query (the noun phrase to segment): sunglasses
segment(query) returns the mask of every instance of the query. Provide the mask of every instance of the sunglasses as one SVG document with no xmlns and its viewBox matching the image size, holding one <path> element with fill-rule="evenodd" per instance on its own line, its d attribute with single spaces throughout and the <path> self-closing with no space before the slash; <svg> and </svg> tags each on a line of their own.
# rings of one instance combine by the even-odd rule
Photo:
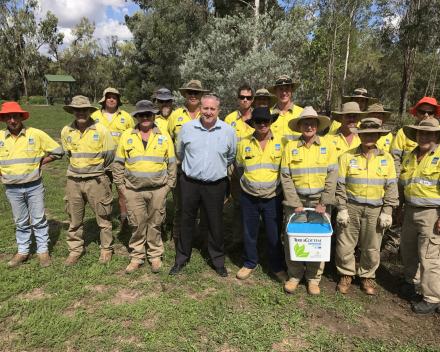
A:
<svg viewBox="0 0 440 352">
<path fill-rule="evenodd" d="M 429 114 L 427 115 L 431 116 L 435 114 L 435 111 L 431 110 L 427 111 L 428 110 L 417 110 L 417 112 L 423 116 L 426 114 Z"/>
<path fill-rule="evenodd" d="M 270 120 L 264 119 L 256 119 L 255 118 L 254 123 L 259 125 L 264 123 L 267 124 L 268 124 Z"/>
<path fill-rule="evenodd" d="M 145 113 L 140 113 L 136 114 L 136 117 L 144 118 L 145 117 L 152 117 L 153 115 L 153 113 L 151 112 L 143 112 Z"/>
<path fill-rule="evenodd" d="M 252 95 L 248 96 L 243 95 L 239 95 L 238 97 L 240 100 L 244 100 L 247 99 L 248 101 L 253 100 L 253 96 Z"/>
<path fill-rule="evenodd" d="M 279 85 L 284 83 L 289 84 L 293 83 L 292 82 L 292 80 L 290 79 L 280 79 L 276 81 L 276 85 Z"/>
<path fill-rule="evenodd" d="M 186 90 L 186 93 L 190 96 L 194 95 L 196 96 L 200 94 L 201 93 L 200 91 L 190 90 Z"/>
<path fill-rule="evenodd" d="M 164 104 L 171 103 L 172 102 L 171 98 L 170 100 L 161 100 L 157 99 L 157 103 Z"/>
<path fill-rule="evenodd" d="M 366 97 L 368 97 L 368 93 L 358 91 L 354 91 L 354 95 L 360 95 Z"/>
</svg>

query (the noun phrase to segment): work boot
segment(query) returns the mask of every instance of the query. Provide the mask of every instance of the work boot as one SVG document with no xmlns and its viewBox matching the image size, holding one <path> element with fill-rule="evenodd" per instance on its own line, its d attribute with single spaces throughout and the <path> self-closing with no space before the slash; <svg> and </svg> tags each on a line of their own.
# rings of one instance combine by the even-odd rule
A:
<svg viewBox="0 0 440 352">
<path fill-rule="evenodd" d="M 11 261 L 8 262 L 8 267 L 11 268 L 19 266 L 22 263 L 30 259 L 30 255 L 28 255 L 16 254 Z"/>
<path fill-rule="evenodd" d="M 365 292 L 366 294 L 371 295 L 375 295 L 375 291 L 374 287 L 375 287 L 373 279 L 369 278 L 360 278 L 362 288 Z"/>
<path fill-rule="evenodd" d="M 40 261 L 40 267 L 43 268 L 50 267 L 52 263 L 51 256 L 50 258 L 49 253 L 43 253 L 39 255 L 38 256 L 38 257 Z"/>
<path fill-rule="evenodd" d="M 156 260 L 151 262 L 151 269 L 153 273 L 159 273 L 162 266 L 162 262 L 160 260 Z"/>
<path fill-rule="evenodd" d="M 126 274 L 130 274 L 138 270 L 142 264 L 134 262 L 130 262 L 130 264 L 126 267 L 125 272 Z"/>
<path fill-rule="evenodd" d="M 416 313 L 421 314 L 428 314 L 433 313 L 436 309 L 436 308 L 440 306 L 440 303 L 431 303 L 424 300 L 421 302 L 417 302 L 419 303 L 414 304 L 413 308 Z"/>
<path fill-rule="evenodd" d="M 101 264 L 105 264 L 109 263 L 112 257 L 112 253 L 110 252 L 101 252 L 98 263 Z"/>
<path fill-rule="evenodd" d="M 299 283 L 290 282 L 292 281 L 287 281 L 287 282 L 284 287 L 284 291 L 288 293 L 293 293 L 293 291 L 297 288 L 298 284 Z"/>
<path fill-rule="evenodd" d="M 403 285 L 400 287 L 399 292 L 404 295 L 409 295 L 411 296 L 416 294 L 416 288 L 415 284 L 412 284 L 405 281 Z"/>
<path fill-rule="evenodd" d="M 251 274 L 257 270 L 258 269 L 258 265 L 254 267 L 256 268 L 251 269 L 245 268 L 247 267 L 242 267 L 236 275 L 237 279 L 244 280 L 249 278 Z"/>
<path fill-rule="evenodd" d="M 337 286 L 337 290 L 341 293 L 345 294 L 348 293 L 349 288 L 351 284 L 351 282 L 353 278 L 352 276 L 347 276 L 345 275 L 340 277 L 340 281 Z"/>
<path fill-rule="evenodd" d="M 78 255 L 70 254 L 69 256 L 64 263 L 65 266 L 72 266 L 76 265 L 78 260 L 81 258 L 82 254 Z"/>
<path fill-rule="evenodd" d="M 275 276 L 278 282 L 282 283 L 282 282 L 290 280 L 287 274 L 283 269 L 282 271 L 275 273 L 274 271 L 273 273 Z"/>
<path fill-rule="evenodd" d="M 172 238 L 169 242 L 168 246 L 169 246 L 170 249 L 175 250 L 176 250 L 178 243 L 178 238 Z"/>
<path fill-rule="evenodd" d="M 318 285 L 309 284 L 308 287 L 308 291 L 309 295 L 314 296 L 319 296 L 320 294 L 320 289 Z"/>
<path fill-rule="evenodd" d="M 226 253 L 233 253 L 239 251 L 243 249 L 243 243 L 241 242 L 233 242 L 233 243 L 226 247 Z"/>
</svg>

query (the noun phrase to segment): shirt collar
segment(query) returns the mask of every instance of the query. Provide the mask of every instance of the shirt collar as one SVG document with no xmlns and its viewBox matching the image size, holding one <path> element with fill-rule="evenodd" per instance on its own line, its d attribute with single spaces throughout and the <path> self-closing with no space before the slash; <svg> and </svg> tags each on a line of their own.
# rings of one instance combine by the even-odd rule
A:
<svg viewBox="0 0 440 352">
<path fill-rule="evenodd" d="M 384 151 L 380 149 L 375 146 L 374 155 L 374 157 L 377 157 L 379 155 L 385 155 L 385 153 Z M 356 149 L 355 154 L 355 156 L 364 155 L 360 144 Z"/>
<path fill-rule="evenodd" d="M 256 131 L 254 131 L 251 137 L 251 140 L 258 141 L 256 137 Z M 272 130 L 270 130 L 270 138 L 268 139 L 273 140 L 274 136 Z"/>
<path fill-rule="evenodd" d="M 26 129 L 24 125 L 25 124 L 22 124 L 22 128 L 18 134 L 19 137 L 21 135 L 26 136 Z M 9 137 L 7 136 L 12 136 L 12 135 L 8 128 L 6 128 L 5 133 L 5 138 Z"/>
<path fill-rule="evenodd" d="M 94 119 L 93 120 L 90 116 L 89 119 L 85 132 L 86 131 L 89 129 L 93 129 L 96 130 L 96 127 Z M 77 127 L 76 120 L 74 120 L 71 125 L 69 129 L 69 131 L 80 130 Z"/>
<path fill-rule="evenodd" d="M 138 125 L 137 123 L 133 129 L 132 128 L 131 134 L 136 134 L 140 133 L 139 122 Z M 161 130 L 156 126 L 155 125 L 152 129 L 152 131 L 153 135 L 160 134 L 162 134 Z"/>
<path fill-rule="evenodd" d="M 281 113 L 281 111 L 279 107 L 278 102 L 274 105 L 273 109 L 272 114 Z M 294 107 L 294 103 L 292 101 L 288 109 L 287 110 L 291 112 L 293 112 Z"/>
<path fill-rule="evenodd" d="M 298 140 L 298 142 L 297 146 L 300 147 L 303 145 L 307 144 L 304 139 L 302 135 L 301 135 Z M 315 133 L 314 139 L 312 143 L 312 144 L 315 143 L 318 145 L 321 145 L 320 139 L 318 135 L 316 134 Z"/>
<path fill-rule="evenodd" d="M 121 114 L 121 110 L 118 108 L 120 107 L 118 107 L 115 113 L 117 114 L 115 115 L 117 115 Z M 102 108 L 101 111 L 102 115 L 106 114 L 105 113 L 105 108 Z"/>
<path fill-rule="evenodd" d="M 203 126 L 201 122 L 202 119 L 200 117 L 196 122 L 194 128 L 201 128 L 199 129 L 208 131 L 204 126 L 203 128 Z M 216 121 L 215 125 L 209 130 L 210 131 L 217 129 L 221 129 L 221 126 L 219 122 L 219 118 L 217 118 Z"/>
<path fill-rule="evenodd" d="M 342 132 L 342 127 L 339 127 L 336 131 L 334 136 L 338 137 L 340 136 L 344 137 L 343 133 Z M 355 136 L 358 137 L 358 135 L 359 134 L 355 133 Z"/>
<path fill-rule="evenodd" d="M 237 113 L 236 120 L 237 120 L 243 117 L 242 114 L 238 108 Z M 253 109 L 253 108 L 251 107 L 250 109 L 252 113 Z"/>
<path fill-rule="evenodd" d="M 439 147 L 439 144 L 435 144 L 433 148 L 430 150 L 428 154 L 431 155 L 436 152 Z M 418 153 L 420 149 L 418 145 L 412 152 L 412 154 L 418 155 L 416 154 Z"/>
</svg>

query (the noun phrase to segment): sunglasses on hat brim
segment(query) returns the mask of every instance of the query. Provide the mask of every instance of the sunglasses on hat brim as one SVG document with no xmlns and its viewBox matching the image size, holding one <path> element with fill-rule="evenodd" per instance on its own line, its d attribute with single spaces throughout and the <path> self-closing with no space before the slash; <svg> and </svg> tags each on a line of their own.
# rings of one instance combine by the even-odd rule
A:
<svg viewBox="0 0 440 352">
<path fill-rule="evenodd" d="M 293 83 L 292 79 L 281 79 L 277 80 L 275 84 L 277 85 L 286 84 L 291 84 Z"/>
</svg>

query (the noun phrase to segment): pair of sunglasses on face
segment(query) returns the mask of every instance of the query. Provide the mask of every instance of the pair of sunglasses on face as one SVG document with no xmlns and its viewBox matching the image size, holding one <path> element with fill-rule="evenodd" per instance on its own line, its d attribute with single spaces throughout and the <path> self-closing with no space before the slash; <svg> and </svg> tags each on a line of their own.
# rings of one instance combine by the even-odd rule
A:
<svg viewBox="0 0 440 352">
<path fill-rule="evenodd" d="M 259 125 L 264 123 L 267 124 L 268 124 L 270 120 L 264 119 L 257 119 L 253 120 L 254 123 L 255 124 Z"/>
<path fill-rule="evenodd" d="M 284 83 L 289 84 L 293 83 L 292 82 L 292 79 L 280 79 L 276 81 L 276 85 L 279 85 Z"/>
<path fill-rule="evenodd" d="M 422 110 L 418 109 L 417 112 L 423 116 L 426 114 L 428 114 L 428 116 L 432 116 L 434 115 L 436 111 L 432 110 Z"/>
<path fill-rule="evenodd" d="M 186 90 L 186 93 L 190 96 L 194 95 L 195 96 L 196 96 L 202 93 L 203 92 L 192 90 Z"/>
<path fill-rule="evenodd" d="M 143 118 L 146 117 L 148 118 L 153 116 L 153 113 L 151 112 L 142 112 L 144 113 L 140 113 L 136 114 L 136 118 L 137 117 Z"/>
<path fill-rule="evenodd" d="M 248 96 L 243 95 L 239 95 L 238 97 L 240 100 L 244 100 L 247 99 L 249 101 L 253 100 L 253 96 L 252 95 Z"/>
<path fill-rule="evenodd" d="M 161 100 L 157 99 L 157 103 L 163 104 L 170 103 L 172 102 L 171 98 L 170 100 Z"/>
</svg>

